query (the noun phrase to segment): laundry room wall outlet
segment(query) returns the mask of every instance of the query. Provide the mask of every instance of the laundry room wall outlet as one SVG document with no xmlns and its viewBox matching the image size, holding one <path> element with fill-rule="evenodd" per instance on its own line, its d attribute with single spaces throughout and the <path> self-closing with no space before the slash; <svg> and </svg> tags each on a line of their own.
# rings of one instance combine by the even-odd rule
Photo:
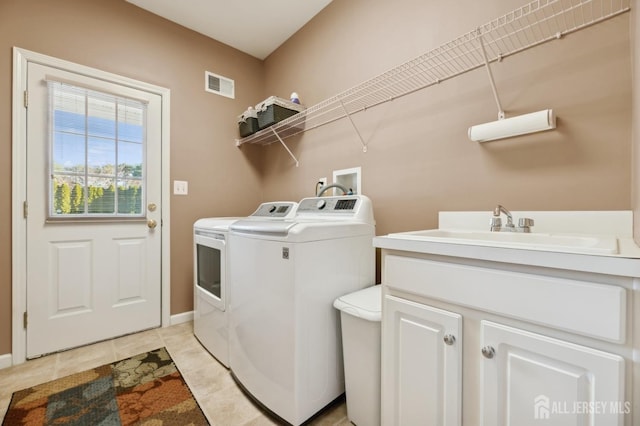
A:
<svg viewBox="0 0 640 426">
<path fill-rule="evenodd" d="M 174 192 L 173 190 L 174 195 L 187 195 L 188 193 L 188 182 L 186 181 L 181 181 L 175 180 L 174 183 Z"/>
</svg>

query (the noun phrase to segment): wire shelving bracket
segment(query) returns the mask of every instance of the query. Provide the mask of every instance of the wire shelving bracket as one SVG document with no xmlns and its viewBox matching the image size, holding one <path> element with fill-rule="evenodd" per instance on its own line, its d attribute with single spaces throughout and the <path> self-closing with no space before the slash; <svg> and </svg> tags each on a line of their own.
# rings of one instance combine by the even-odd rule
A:
<svg viewBox="0 0 640 426">
<path fill-rule="evenodd" d="M 484 45 L 484 41 L 479 29 L 478 30 L 478 37 L 481 50 L 488 75 L 490 83 L 498 110 L 498 119 L 505 119 L 505 113 L 500 101 L 493 75 L 488 58 L 486 53 L 486 49 Z"/>
<path fill-rule="evenodd" d="M 296 167 L 299 167 L 299 162 L 298 160 L 292 152 L 284 142 L 283 140 L 277 132 L 273 127 L 270 127 L 271 131 L 272 129 L 273 134 L 282 145 L 295 162 Z"/>
<path fill-rule="evenodd" d="M 348 117 L 357 133 L 365 151 L 367 147 L 351 118 L 354 114 L 396 98 L 410 94 L 486 65 L 490 74 L 489 63 L 501 60 L 506 57 L 587 27 L 624 13 L 630 11 L 630 0 L 535 0 L 478 28 L 354 87 L 318 103 L 297 114 L 245 138 L 236 140 L 236 145 L 251 144 L 264 145 L 280 141 L 298 165 L 297 160 L 282 140 L 287 138 Z M 494 84 L 494 92 L 500 113 L 504 114 L 500 105 Z"/>
<path fill-rule="evenodd" d="M 354 122 L 350 114 L 341 100 L 340 103 L 346 116 L 349 120 L 353 128 L 357 134 L 359 138 L 363 148 L 363 152 L 367 152 L 367 145 L 364 140 L 362 136 Z"/>
</svg>

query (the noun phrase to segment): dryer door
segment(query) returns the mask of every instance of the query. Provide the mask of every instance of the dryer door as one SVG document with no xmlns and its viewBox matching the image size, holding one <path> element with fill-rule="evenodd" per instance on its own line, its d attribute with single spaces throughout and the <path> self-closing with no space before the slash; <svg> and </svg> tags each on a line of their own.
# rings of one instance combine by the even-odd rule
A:
<svg viewBox="0 0 640 426">
<path fill-rule="evenodd" d="M 207 300 L 214 306 L 222 311 L 226 311 L 226 303 L 225 298 L 226 288 L 226 243 L 224 234 L 204 231 L 197 231 L 194 237 L 195 245 L 195 251 L 194 256 L 195 264 L 194 277 L 196 289 L 199 295 Z"/>
</svg>

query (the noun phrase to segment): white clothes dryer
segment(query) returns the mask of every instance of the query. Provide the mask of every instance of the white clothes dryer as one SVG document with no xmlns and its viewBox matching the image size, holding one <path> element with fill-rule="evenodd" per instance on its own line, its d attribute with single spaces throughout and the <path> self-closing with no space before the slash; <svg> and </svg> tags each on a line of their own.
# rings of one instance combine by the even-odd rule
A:
<svg viewBox="0 0 640 426">
<path fill-rule="evenodd" d="M 248 219 L 243 217 L 201 218 L 194 223 L 194 334 L 204 347 L 221 363 L 228 369 L 229 365 L 228 344 L 228 318 L 227 313 L 229 294 L 229 280 L 228 231 L 231 224 L 240 219 Z M 298 204 L 294 202 L 269 202 L 260 205 L 250 218 L 259 218 L 263 221 L 281 221 L 294 215 Z"/>
<path fill-rule="evenodd" d="M 364 196 L 350 196 L 310 198 L 300 200 L 295 218 L 278 222 L 239 220 L 230 226 L 230 258 L 232 287 L 231 291 L 229 335 L 230 368 L 235 379 L 251 396 L 273 413 L 294 426 L 303 423 L 344 392 L 343 361 L 338 311 L 333 308 L 335 298 L 371 285 L 375 279 L 375 251 L 372 242 L 376 230 L 370 199 Z"/>
</svg>

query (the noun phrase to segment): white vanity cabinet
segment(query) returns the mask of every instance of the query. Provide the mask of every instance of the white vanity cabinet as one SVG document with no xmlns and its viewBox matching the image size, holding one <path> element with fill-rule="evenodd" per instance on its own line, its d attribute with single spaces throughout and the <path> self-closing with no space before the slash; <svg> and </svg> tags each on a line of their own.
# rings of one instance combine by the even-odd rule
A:
<svg viewBox="0 0 640 426">
<path fill-rule="evenodd" d="M 549 425 L 594 425 L 623 426 L 624 412 L 630 410 L 630 406 L 624 404 L 625 384 L 625 360 L 620 356 L 485 320 L 480 323 L 482 361 L 481 366 L 482 425 L 516 425 L 520 426 Z"/>
<path fill-rule="evenodd" d="M 565 258 L 543 267 L 534 255 L 521 256 L 534 264 L 505 263 L 505 251 L 496 251 L 495 259 L 486 259 L 493 253 L 483 249 L 483 259 L 456 257 L 450 252 L 431 253 L 434 245 L 420 252 L 414 252 L 390 239 L 378 237 L 375 244 L 382 249 L 383 314 L 382 319 L 382 425 L 389 426 L 418 425 L 509 426 L 632 426 L 640 419 L 633 411 L 633 376 L 639 372 L 633 361 L 634 286 L 638 285 L 637 278 L 614 275 L 620 268 L 615 264 L 603 273 L 561 269 L 557 266 L 577 259 Z M 582 256 L 587 268 L 594 268 L 594 256 Z"/>
<path fill-rule="evenodd" d="M 387 331 L 384 335 L 382 343 L 384 364 L 382 372 L 382 387 L 392 398 L 383 398 L 382 423 L 386 425 L 428 425 L 457 426 L 461 425 L 462 370 L 462 320 L 461 315 L 392 296 L 385 296 L 383 302 L 384 322 L 383 326 Z"/>
</svg>

